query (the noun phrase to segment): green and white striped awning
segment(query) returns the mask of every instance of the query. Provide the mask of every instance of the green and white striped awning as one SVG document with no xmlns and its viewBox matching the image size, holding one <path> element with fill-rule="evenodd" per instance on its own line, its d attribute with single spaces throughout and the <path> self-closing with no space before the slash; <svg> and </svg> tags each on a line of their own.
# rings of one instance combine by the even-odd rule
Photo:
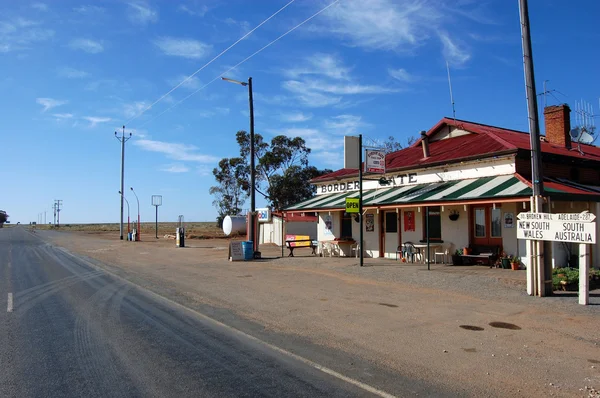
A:
<svg viewBox="0 0 600 398">
<path fill-rule="evenodd" d="M 512 175 L 505 175 L 434 183 L 402 186 L 363 190 L 363 206 L 373 207 L 400 204 L 404 205 L 412 203 L 460 201 L 471 201 L 479 199 L 522 197 L 530 196 L 532 192 L 531 188 L 520 179 Z M 289 207 L 286 211 L 302 210 L 339 209 L 345 209 L 345 198 L 356 198 L 360 195 L 358 191 L 319 195 Z"/>
</svg>

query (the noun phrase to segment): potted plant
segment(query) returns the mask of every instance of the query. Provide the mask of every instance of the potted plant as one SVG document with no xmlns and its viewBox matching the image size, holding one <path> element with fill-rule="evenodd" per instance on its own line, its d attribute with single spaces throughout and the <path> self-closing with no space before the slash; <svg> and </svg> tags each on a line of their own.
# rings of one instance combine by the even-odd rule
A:
<svg viewBox="0 0 600 398">
<path fill-rule="evenodd" d="M 471 249 L 468 247 L 464 247 L 463 250 L 464 255 L 468 255 L 471 254 Z"/>
<path fill-rule="evenodd" d="M 507 254 L 504 251 L 500 253 L 499 260 L 501 264 L 502 269 L 507 269 L 511 268 L 511 260 Z"/>
<path fill-rule="evenodd" d="M 452 264 L 455 265 L 462 265 L 462 259 L 463 251 L 462 249 L 458 249 L 452 256 Z"/>
<path fill-rule="evenodd" d="M 520 266 L 521 263 L 519 258 L 516 256 L 510 256 L 510 262 L 512 270 L 519 270 Z"/>
</svg>

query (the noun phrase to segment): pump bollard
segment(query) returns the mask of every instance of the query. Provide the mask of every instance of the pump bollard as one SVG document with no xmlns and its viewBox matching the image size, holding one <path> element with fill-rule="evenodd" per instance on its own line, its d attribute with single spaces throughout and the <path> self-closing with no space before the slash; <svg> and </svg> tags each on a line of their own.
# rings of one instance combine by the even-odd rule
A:
<svg viewBox="0 0 600 398">
<path fill-rule="evenodd" d="M 178 229 L 180 229 L 180 243 L 179 247 L 185 247 L 185 228 L 183 227 L 182 227 Z"/>
</svg>

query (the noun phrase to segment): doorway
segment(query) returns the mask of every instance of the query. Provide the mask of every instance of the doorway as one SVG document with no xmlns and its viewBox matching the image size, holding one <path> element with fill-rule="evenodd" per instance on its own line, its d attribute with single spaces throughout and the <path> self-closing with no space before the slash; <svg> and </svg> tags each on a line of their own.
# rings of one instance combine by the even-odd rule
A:
<svg viewBox="0 0 600 398">
<path fill-rule="evenodd" d="M 399 236 L 399 225 L 398 221 L 399 215 L 395 210 L 393 211 L 386 211 L 384 215 L 384 249 L 385 257 L 390 258 L 395 258 L 395 254 L 398 246 Z"/>
<path fill-rule="evenodd" d="M 471 229 L 472 233 L 471 240 L 475 245 L 496 246 L 502 246 L 502 209 L 498 205 L 494 209 L 492 205 L 474 205 L 472 208 L 472 215 L 471 219 L 472 227 Z"/>
</svg>

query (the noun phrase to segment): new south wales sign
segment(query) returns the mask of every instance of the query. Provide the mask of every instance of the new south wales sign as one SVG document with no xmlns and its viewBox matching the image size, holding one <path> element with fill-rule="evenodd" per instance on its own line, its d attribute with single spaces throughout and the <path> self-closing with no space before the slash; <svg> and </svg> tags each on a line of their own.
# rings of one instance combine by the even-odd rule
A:
<svg viewBox="0 0 600 398">
<path fill-rule="evenodd" d="M 517 239 L 523 239 L 570 242 L 589 244 L 596 244 L 596 230 L 595 215 L 588 212 L 581 213 L 559 213 L 555 214 L 547 213 L 519 213 L 517 216 Z"/>
</svg>

